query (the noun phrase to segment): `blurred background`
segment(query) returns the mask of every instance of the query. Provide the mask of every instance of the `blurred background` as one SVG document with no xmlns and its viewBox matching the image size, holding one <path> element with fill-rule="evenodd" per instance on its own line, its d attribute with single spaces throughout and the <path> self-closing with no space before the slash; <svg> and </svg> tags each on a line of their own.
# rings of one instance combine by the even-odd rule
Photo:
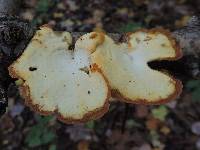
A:
<svg viewBox="0 0 200 150">
<path fill-rule="evenodd" d="M 92 121 L 85 124 L 73 125 L 66 125 L 58 121 L 53 116 L 43 117 L 33 112 L 27 107 L 24 106 L 24 102 L 19 93 L 15 85 L 10 85 L 9 96 L 9 105 L 7 113 L 0 119 L 0 150 L 94 150 L 200 150 L 200 80 L 188 79 L 184 81 L 184 90 L 180 98 L 165 105 L 157 106 L 151 106 L 124 104 L 115 102 L 111 106 L 109 112 L 102 118 L 96 121 Z M 145 28 L 162 27 L 173 31 L 186 25 L 187 22 L 192 16 L 200 13 L 200 0 L 23 0 L 23 4 L 20 10 L 20 17 L 31 22 L 31 24 L 38 26 L 49 23 L 55 30 L 62 30 L 78 32 L 102 31 L 114 33 L 134 31 L 140 28 Z"/>
</svg>

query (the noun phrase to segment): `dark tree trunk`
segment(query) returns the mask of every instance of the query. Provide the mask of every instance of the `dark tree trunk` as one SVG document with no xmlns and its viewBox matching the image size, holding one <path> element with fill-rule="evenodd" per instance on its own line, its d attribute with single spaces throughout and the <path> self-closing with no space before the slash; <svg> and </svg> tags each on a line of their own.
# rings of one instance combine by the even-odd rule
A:
<svg viewBox="0 0 200 150">
<path fill-rule="evenodd" d="M 13 81 L 10 77 L 8 73 L 8 66 L 21 54 L 28 43 L 34 32 L 34 30 L 30 25 L 28 22 L 21 20 L 17 17 L 14 15 L 17 15 L 20 5 L 20 4 L 22 0 L 0 0 L 0 116 L 6 111 L 7 103 L 7 95 L 8 87 Z"/>
</svg>

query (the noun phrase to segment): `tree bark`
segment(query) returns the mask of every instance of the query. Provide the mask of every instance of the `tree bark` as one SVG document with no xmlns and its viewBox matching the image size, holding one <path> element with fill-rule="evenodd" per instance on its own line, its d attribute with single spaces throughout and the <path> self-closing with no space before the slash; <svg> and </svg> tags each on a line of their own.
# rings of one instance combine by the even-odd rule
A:
<svg viewBox="0 0 200 150">
<path fill-rule="evenodd" d="M 33 29 L 28 22 L 21 20 L 17 17 L 14 15 L 17 15 L 19 8 L 20 4 L 22 0 L 0 0 L 0 116 L 5 113 L 8 102 L 7 101 L 8 98 L 7 93 L 9 85 L 14 81 L 10 78 L 8 71 L 8 67 L 22 52 L 24 48 L 25 48 L 33 34 Z"/>
</svg>

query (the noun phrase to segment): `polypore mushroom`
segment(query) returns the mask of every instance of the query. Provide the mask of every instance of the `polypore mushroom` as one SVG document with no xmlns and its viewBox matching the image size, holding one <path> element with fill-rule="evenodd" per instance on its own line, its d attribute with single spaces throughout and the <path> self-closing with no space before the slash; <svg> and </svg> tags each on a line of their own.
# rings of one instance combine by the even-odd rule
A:
<svg viewBox="0 0 200 150">
<path fill-rule="evenodd" d="M 160 104 L 176 98 L 181 93 L 182 89 L 182 85 L 180 81 L 174 78 L 166 73 L 152 69 L 148 66 L 148 62 L 159 60 L 170 60 L 170 61 L 179 59 L 182 55 L 181 51 L 174 40 L 167 31 L 159 29 L 154 29 L 150 30 L 140 30 L 134 33 L 130 33 L 125 36 L 126 42 L 119 43 L 115 43 L 110 37 L 101 33 L 92 32 L 82 36 L 77 42 L 80 49 L 85 49 L 93 52 L 91 57 L 93 62 L 97 64 L 103 72 L 107 79 L 112 89 L 112 96 L 120 97 L 123 101 L 131 103 L 148 104 Z"/>
<path fill-rule="evenodd" d="M 98 66 L 90 60 L 91 51 L 87 51 L 86 49 L 79 49 L 77 43 L 74 50 L 69 50 L 72 42 L 72 36 L 67 32 L 53 32 L 49 27 L 43 27 L 38 30 L 28 46 L 20 58 L 17 59 L 9 68 L 10 75 L 14 78 L 22 79 L 24 82 L 20 88 L 20 92 L 25 99 L 25 103 L 33 109 L 38 112 L 45 115 L 52 114 L 56 114 L 59 120 L 69 123 L 74 122 L 82 122 L 101 117 L 105 113 L 107 112 L 109 106 L 108 101 L 110 91 L 107 82 Z"/>
</svg>

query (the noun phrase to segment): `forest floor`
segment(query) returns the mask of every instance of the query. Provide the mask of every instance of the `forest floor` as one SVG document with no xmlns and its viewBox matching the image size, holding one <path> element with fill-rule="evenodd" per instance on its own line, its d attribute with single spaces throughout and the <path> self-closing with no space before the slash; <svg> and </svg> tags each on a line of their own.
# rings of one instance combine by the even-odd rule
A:
<svg viewBox="0 0 200 150">
<path fill-rule="evenodd" d="M 82 150 L 191 150 L 200 149 L 200 81 L 189 79 L 184 82 L 184 87 L 182 95 L 176 100 L 164 105 L 156 106 L 151 106 L 124 104 L 118 102 L 114 102 L 109 111 L 104 117 L 96 121 L 92 121 L 85 124 L 73 125 L 66 125 L 58 121 L 53 116 L 43 117 L 33 112 L 27 107 L 24 106 L 24 101 L 20 97 L 16 87 L 14 85 L 10 86 L 9 106 L 8 111 L 0 121 L 0 150 L 75 150 L 73 149 Z M 49 23 L 55 30 L 78 31 L 86 32 L 101 30 L 112 33 L 133 31 L 140 28 L 147 28 L 162 27 L 172 31 L 186 25 L 191 16 L 200 13 L 200 0 L 104 0 L 24 0 L 23 6 L 19 15 L 23 18 L 38 26 Z"/>
</svg>

